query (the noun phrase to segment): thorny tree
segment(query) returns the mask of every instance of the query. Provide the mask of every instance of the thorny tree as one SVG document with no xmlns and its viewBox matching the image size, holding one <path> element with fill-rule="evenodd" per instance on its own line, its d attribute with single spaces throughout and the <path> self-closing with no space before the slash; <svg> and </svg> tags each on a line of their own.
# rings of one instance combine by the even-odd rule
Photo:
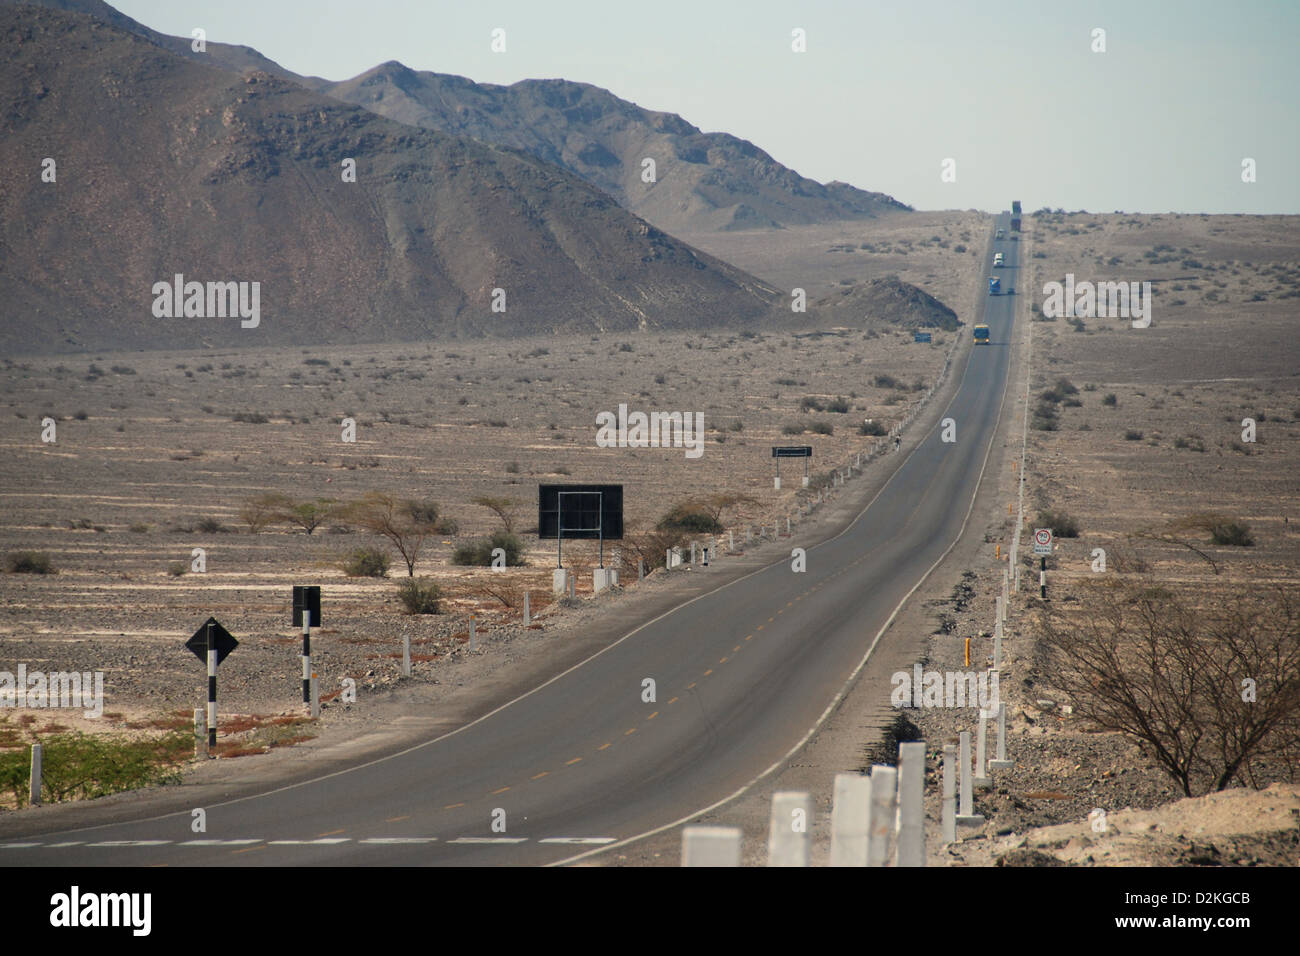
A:
<svg viewBox="0 0 1300 956">
<path fill-rule="evenodd" d="M 1227 598 L 1210 607 L 1196 607 L 1186 598 L 1147 579 L 1087 585 L 1081 603 L 1070 610 L 1048 609 L 1039 621 L 1040 634 L 1053 659 L 1054 683 L 1071 697 L 1077 712 L 1103 729 L 1123 732 L 1137 739 L 1188 796 L 1227 788 L 1235 782 L 1259 787 L 1263 777 L 1294 779 L 1300 754 L 1300 610 L 1294 596 L 1281 589 Z"/>
<path fill-rule="evenodd" d="M 348 507 L 347 514 L 353 521 L 366 530 L 385 538 L 396 548 L 408 567 L 408 576 L 414 577 L 414 567 L 427 538 L 438 533 L 439 511 L 437 504 L 398 498 L 390 494 L 373 492 Z"/>
</svg>

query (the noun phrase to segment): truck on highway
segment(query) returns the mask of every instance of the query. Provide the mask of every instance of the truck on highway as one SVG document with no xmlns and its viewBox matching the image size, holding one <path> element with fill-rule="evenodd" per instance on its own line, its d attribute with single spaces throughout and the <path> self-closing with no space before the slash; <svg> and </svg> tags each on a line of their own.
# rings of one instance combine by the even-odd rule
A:
<svg viewBox="0 0 1300 956">
<path fill-rule="evenodd" d="M 1017 233 L 1021 231 L 1021 219 L 1018 215 L 1010 219 L 1010 221 L 1012 232 Z"/>
<path fill-rule="evenodd" d="M 1019 217 L 1021 214 L 1021 202 L 1017 200 L 1012 201 L 1011 209 L 1013 216 Z"/>
<path fill-rule="evenodd" d="M 989 344 L 989 327 L 985 324 L 976 324 L 973 329 L 973 337 L 975 345 L 985 344 Z"/>
<path fill-rule="evenodd" d="M 994 276 L 989 278 L 989 295 L 995 295 L 1000 294 L 1001 288 L 1000 278 Z"/>
<path fill-rule="evenodd" d="M 993 266 L 996 268 L 1004 267 L 1004 253 L 999 252 L 994 255 Z"/>
</svg>

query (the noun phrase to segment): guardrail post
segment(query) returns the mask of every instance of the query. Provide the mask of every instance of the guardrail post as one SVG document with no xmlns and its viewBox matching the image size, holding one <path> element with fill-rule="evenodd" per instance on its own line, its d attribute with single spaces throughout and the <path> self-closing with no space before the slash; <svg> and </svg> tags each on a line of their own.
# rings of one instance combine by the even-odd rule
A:
<svg viewBox="0 0 1300 956">
<path fill-rule="evenodd" d="M 786 792 L 774 793 L 771 808 L 767 866 L 772 867 L 807 867 L 809 862 L 808 843 L 808 827 L 810 823 L 812 810 L 810 793 L 804 792 Z"/>
<path fill-rule="evenodd" d="M 868 819 L 871 789 L 870 778 L 859 774 L 842 774 L 835 775 L 832 817 L 832 836 L 830 862 L 831 867 L 863 867 L 867 862 Z"/>
<path fill-rule="evenodd" d="M 31 748 L 31 755 L 29 789 L 29 802 L 32 806 L 41 804 L 42 796 L 43 750 L 43 745 L 39 743 L 34 743 Z"/>
<path fill-rule="evenodd" d="M 735 827 L 691 826 L 683 830 L 683 846 L 682 867 L 736 867 L 740 866 L 741 840 L 741 830 Z"/>
<path fill-rule="evenodd" d="M 900 743 L 899 804 L 899 821 L 897 865 L 901 867 L 919 867 L 925 865 L 924 798 L 924 780 L 926 753 L 926 744 L 921 741 Z"/>
</svg>

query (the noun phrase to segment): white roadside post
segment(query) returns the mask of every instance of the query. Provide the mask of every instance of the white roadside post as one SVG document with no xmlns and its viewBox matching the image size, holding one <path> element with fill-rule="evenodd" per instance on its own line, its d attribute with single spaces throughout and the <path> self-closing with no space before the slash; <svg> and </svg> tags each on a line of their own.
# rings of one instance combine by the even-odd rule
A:
<svg viewBox="0 0 1300 956">
<path fill-rule="evenodd" d="M 978 826 L 984 824 L 984 816 L 973 813 L 971 750 L 970 731 L 962 731 L 959 736 L 959 788 L 960 804 L 955 823 L 960 826 Z"/>
<path fill-rule="evenodd" d="M 978 713 L 978 722 L 975 773 L 973 782 L 975 789 L 982 790 L 990 789 L 991 781 L 987 774 L 986 748 L 987 740 L 987 720 L 993 716 L 991 712 L 981 708 Z"/>
<path fill-rule="evenodd" d="M 523 595 L 523 625 L 526 627 L 530 626 L 531 622 L 530 595 L 526 589 Z"/>
<path fill-rule="evenodd" d="M 900 743 L 899 804 L 899 819 L 897 865 L 901 867 L 920 867 L 925 865 L 924 796 L 924 780 L 926 753 L 926 744 L 922 741 Z"/>
<path fill-rule="evenodd" d="M 477 651 L 477 637 L 475 616 L 471 613 L 469 623 L 469 651 Z"/>
<path fill-rule="evenodd" d="M 195 759 L 200 759 L 206 756 L 206 729 L 204 712 L 203 708 L 194 708 Z"/>
<path fill-rule="evenodd" d="M 883 765 L 874 765 L 871 772 L 868 854 L 867 866 L 872 867 L 882 867 L 889 864 L 896 821 L 898 782 L 896 768 Z"/>
<path fill-rule="evenodd" d="M 998 736 L 996 753 L 997 757 L 988 765 L 993 769 L 1003 770 L 1014 768 L 1014 761 L 1006 758 L 1006 702 L 999 701 L 996 706 Z"/>
<path fill-rule="evenodd" d="M 729 554 L 735 551 L 734 531 L 730 530 L 728 532 L 729 547 L 728 548 Z"/>
<path fill-rule="evenodd" d="M 810 794 L 806 792 L 781 791 L 773 795 L 770 818 L 767 866 L 772 867 L 805 867 L 809 865 L 809 846 L 808 827 L 811 821 L 812 803 Z"/>
<path fill-rule="evenodd" d="M 946 743 L 943 749 L 943 768 L 942 775 L 943 781 L 942 804 L 942 839 L 946 845 L 956 841 L 956 819 L 955 766 L 957 758 L 957 748 L 954 744 Z"/>
<path fill-rule="evenodd" d="M 402 658 L 402 675 L 405 677 L 411 677 L 411 664 L 410 635 L 408 630 L 404 627 L 402 638 L 403 643 Z"/>
<path fill-rule="evenodd" d="M 317 675 L 313 673 L 310 679 L 310 714 L 311 718 L 315 719 L 319 718 L 320 714 L 319 683 Z"/>
<path fill-rule="evenodd" d="M 867 865 L 868 822 L 870 809 L 871 787 L 870 778 L 862 775 L 841 773 L 835 776 L 832 816 L 832 836 L 830 862 L 831 867 L 861 867 Z"/>
<path fill-rule="evenodd" d="M 702 826 L 690 826 L 683 830 L 682 867 L 738 867 L 740 863 L 742 830 L 734 827 Z"/>
<path fill-rule="evenodd" d="M 29 789 L 29 802 L 32 806 L 41 804 L 42 795 L 43 753 L 43 745 L 39 743 L 34 743 L 31 748 L 31 755 Z"/>
<path fill-rule="evenodd" d="M 697 545 L 695 541 L 692 541 L 690 547 L 690 564 L 693 569 L 697 562 Z"/>
</svg>

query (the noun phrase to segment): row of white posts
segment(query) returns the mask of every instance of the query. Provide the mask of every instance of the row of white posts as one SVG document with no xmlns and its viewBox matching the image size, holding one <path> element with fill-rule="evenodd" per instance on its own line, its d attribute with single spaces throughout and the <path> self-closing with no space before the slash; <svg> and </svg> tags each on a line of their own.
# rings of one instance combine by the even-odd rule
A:
<svg viewBox="0 0 1300 956">
<path fill-rule="evenodd" d="M 842 773 L 835 776 L 831 826 L 830 867 L 921 867 L 926 865 L 926 826 L 924 806 L 926 743 L 919 741 L 900 744 L 899 766 L 874 765 L 869 775 Z M 962 731 L 958 743 L 946 743 L 943 750 L 941 838 L 944 845 L 957 841 L 957 826 L 976 827 L 984 824 L 984 816 L 973 813 L 972 791 L 984 771 L 981 749 L 972 775 L 970 731 Z M 773 794 L 769 824 L 767 865 L 771 867 L 801 867 L 810 865 L 810 833 L 813 811 L 811 794 L 800 791 L 783 791 Z M 690 826 L 683 829 L 682 866 L 728 867 L 741 865 L 741 828 L 725 826 Z M 1000 757 L 1004 756 L 1005 705 L 1000 705 Z M 1012 766 L 1011 760 L 992 761 L 990 767 Z M 981 729 L 986 714 L 981 712 Z"/>
</svg>

